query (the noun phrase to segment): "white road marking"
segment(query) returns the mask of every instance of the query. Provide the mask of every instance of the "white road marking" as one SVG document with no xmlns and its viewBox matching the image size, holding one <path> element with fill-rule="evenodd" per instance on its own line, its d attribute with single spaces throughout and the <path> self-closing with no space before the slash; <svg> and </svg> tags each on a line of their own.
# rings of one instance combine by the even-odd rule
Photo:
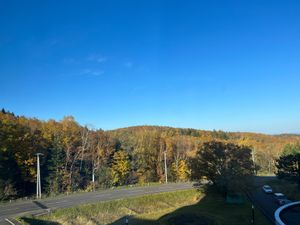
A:
<svg viewBox="0 0 300 225">
<path fill-rule="evenodd" d="M 135 193 L 144 192 L 144 190 L 130 190 L 129 193 Z"/>
<path fill-rule="evenodd" d="M 6 221 L 12 225 L 16 225 L 14 223 L 9 220 L 10 219 L 5 218 L 5 222 Z"/>
<path fill-rule="evenodd" d="M 112 193 L 105 193 L 97 195 L 94 197 L 103 197 L 112 196 Z"/>
<path fill-rule="evenodd" d="M 64 201 L 60 201 L 54 202 L 46 203 L 46 205 L 57 204 L 61 203 L 68 202 L 68 200 L 62 200 Z"/>
</svg>

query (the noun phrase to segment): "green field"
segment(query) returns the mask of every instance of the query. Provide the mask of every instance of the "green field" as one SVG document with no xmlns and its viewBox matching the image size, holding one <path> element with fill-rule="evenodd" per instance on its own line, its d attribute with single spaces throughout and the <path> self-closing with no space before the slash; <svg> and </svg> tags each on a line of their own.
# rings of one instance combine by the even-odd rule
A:
<svg viewBox="0 0 300 225">
<path fill-rule="evenodd" d="M 180 191 L 143 196 L 118 200 L 96 203 L 98 204 L 89 204 L 71 208 L 58 210 L 48 215 L 36 218 L 30 217 L 20 219 L 23 224 L 41 224 L 56 225 L 60 224 L 73 225 L 85 224 L 86 225 L 96 225 L 105 224 L 118 225 L 125 224 L 125 218 L 128 217 L 130 225 L 142 224 L 147 225 L 159 224 L 164 225 L 226 225 L 250 225 L 251 215 L 251 205 L 248 201 L 242 204 L 227 204 L 222 197 L 215 194 L 205 195 L 196 190 L 185 190 Z M 262 216 L 260 212 L 255 210 L 256 225 L 265 225 L 270 223 Z"/>
</svg>

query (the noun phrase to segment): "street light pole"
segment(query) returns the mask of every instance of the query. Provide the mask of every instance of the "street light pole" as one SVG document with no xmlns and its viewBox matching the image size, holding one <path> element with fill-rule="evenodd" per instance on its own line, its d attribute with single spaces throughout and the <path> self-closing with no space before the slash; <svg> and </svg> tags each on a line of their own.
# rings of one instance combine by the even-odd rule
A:
<svg viewBox="0 0 300 225">
<path fill-rule="evenodd" d="M 165 183 L 168 183 L 167 172 L 167 168 L 166 155 L 166 150 L 164 153 L 164 159 L 165 173 Z"/>
<path fill-rule="evenodd" d="M 41 184 L 40 169 L 40 163 L 39 156 L 44 154 L 40 153 L 37 153 L 36 156 L 37 154 L 37 177 L 36 192 L 36 196 L 37 200 L 39 198 L 41 198 Z"/>
<path fill-rule="evenodd" d="M 252 203 L 252 218 L 251 223 L 254 224 L 255 222 L 255 217 L 254 210 L 254 206 Z"/>
<path fill-rule="evenodd" d="M 93 188 L 92 186 L 94 192 L 95 190 L 95 169 L 93 166 L 92 173 L 92 182 Z"/>
<path fill-rule="evenodd" d="M 250 153 L 252 153 L 252 160 L 254 172 L 255 176 L 257 174 L 255 162 L 255 154 L 254 150 Z"/>
</svg>

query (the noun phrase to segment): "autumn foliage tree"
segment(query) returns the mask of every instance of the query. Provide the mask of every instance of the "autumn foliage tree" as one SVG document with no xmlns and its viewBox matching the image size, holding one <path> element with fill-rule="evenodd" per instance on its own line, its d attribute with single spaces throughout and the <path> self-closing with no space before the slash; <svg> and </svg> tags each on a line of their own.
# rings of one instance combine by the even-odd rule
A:
<svg viewBox="0 0 300 225">
<path fill-rule="evenodd" d="M 284 147 L 283 152 L 283 153 L 278 160 L 277 158 L 276 164 L 277 170 L 276 174 L 278 178 L 282 179 L 286 179 L 291 181 L 296 182 L 300 185 L 300 143 L 297 143 L 293 145 L 290 144 Z"/>
<path fill-rule="evenodd" d="M 113 161 L 111 170 L 112 176 L 112 181 L 113 185 L 123 185 L 127 183 L 130 171 L 130 164 L 128 154 L 124 151 L 116 151 L 113 157 Z"/>
<path fill-rule="evenodd" d="M 28 193 L 32 193 L 34 191 L 35 171 L 35 153 L 39 151 L 47 154 L 45 150 L 46 143 L 39 129 L 36 127 L 40 125 L 40 122 L 36 120 L 31 120 L 29 121 L 22 117 L 17 117 L 10 112 L 2 111 L 0 114 L 0 198 L 3 199 L 20 195 L 24 195 Z"/>
<path fill-rule="evenodd" d="M 240 191 L 247 187 L 249 183 L 250 179 L 254 174 L 253 162 L 251 158 L 251 151 L 248 147 L 235 145 L 236 144 L 214 141 L 204 143 L 202 147 L 198 151 L 195 159 L 193 162 L 193 175 L 195 178 L 208 180 L 211 184 L 217 188 L 222 194 L 226 195 L 227 193 Z"/>
<path fill-rule="evenodd" d="M 248 145 L 253 149 L 252 159 L 258 164 L 262 172 L 275 172 L 274 162 L 281 154 L 285 145 L 300 142 L 300 135 L 268 135 L 251 133 L 198 130 L 156 126 L 140 126 L 124 128 L 108 131 L 104 131 L 100 129 L 90 129 L 89 127 L 80 125 L 72 116 L 67 116 L 59 121 L 51 120 L 45 121 L 16 115 L 5 110 L 0 110 L 0 200 L 15 198 L 34 194 L 36 185 L 36 153 L 40 152 L 44 154 L 41 158 L 42 191 L 46 194 L 52 194 L 82 190 L 92 190 L 98 187 L 109 187 L 113 185 L 120 185 L 141 182 L 164 182 L 164 153 L 166 153 L 169 181 L 185 181 L 194 178 L 190 176 L 196 174 L 199 179 L 198 167 L 191 166 L 190 159 L 198 160 L 206 155 L 199 154 L 199 149 L 207 149 L 207 157 L 215 156 L 217 161 L 224 154 L 226 159 L 233 159 L 226 165 L 234 166 L 235 164 L 239 165 L 249 156 L 245 147 L 241 147 L 244 151 L 237 150 L 234 155 L 229 149 L 236 145 Z M 225 153 L 214 152 L 206 144 L 215 142 L 215 146 L 226 147 Z M 225 170 L 227 178 L 236 174 L 229 170 Z M 219 178 L 217 180 L 224 184 L 228 184 L 228 180 Z M 225 185 L 229 187 L 239 185 L 233 185 L 236 179 L 231 179 L 230 185 Z M 223 146 L 218 142 L 227 142 Z M 285 152 L 290 152 L 287 146 Z"/>
<path fill-rule="evenodd" d="M 180 160 L 177 166 L 175 162 L 172 163 L 172 170 L 173 176 L 174 176 L 176 181 L 188 181 L 190 177 L 191 173 L 191 171 L 188 166 L 187 162 L 184 160 Z"/>
</svg>

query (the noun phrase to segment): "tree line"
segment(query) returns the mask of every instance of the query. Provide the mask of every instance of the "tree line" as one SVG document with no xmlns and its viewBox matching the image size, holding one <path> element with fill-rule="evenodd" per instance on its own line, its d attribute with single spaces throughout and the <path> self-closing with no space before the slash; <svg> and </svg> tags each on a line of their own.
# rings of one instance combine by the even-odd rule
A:
<svg viewBox="0 0 300 225">
<path fill-rule="evenodd" d="M 250 176 L 255 165 L 257 170 L 274 172 L 276 160 L 280 155 L 280 149 L 288 143 L 294 143 L 300 139 L 298 135 L 282 135 L 276 136 L 248 133 L 237 133 L 218 131 L 205 131 L 193 129 L 186 129 L 152 126 L 142 126 L 125 128 L 109 131 L 104 131 L 100 129 L 94 129 L 78 124 L 72 116 L 68 116 L 59 121 L 52 120 L 44 121 L 33 118 L 27 118 L 23 116 L 17 116 L 3 109 L 0 113 L 0 200 L 32 195 L 35 191 L 36 173 L 36 153 L 42 153 L 41 164 L 42 189 L 44 193 L 59 193 L 83 190 L 90 191 L 96 188 L 148 182 L 164 182 L 165 177 L 164 168 L 164 154 L 166 152 L 168 176 L 168 180 L 176 182 L 207 177 L 213 173 L 205 174 L 208 168 L 205 163 L 209 158 L 224 164 L 216 166 L 222 173 L 211 181 L 220 184 L 221 190 L 234 189 L 233 182 L 229 182 L 233 176 L 241 176 L 236 168 L 242 167 L 247 168 L 244 175 Z M 225 170 L 228 177 L 223 179 Z M 236 158 L 246 159 L 241 162 Z"/>
<path fill-rule="evenodd" d="M 54 120 L 44 121 L 16 116 L 12 113 L 2 110 L 0 114 L 0 198 L 5 199 L 31 195 L 35 193 L 36 173 L 36 153 L 42 153 L 41 162 L 42 191 L 48 193 L 54 193 L 71 192 L 79 190 L 91 190 L 95 188 L 149 182 L 161 182 L 164 178 L 164 169 L 163 152 L 167 150 L 169 177 L 170 181 L 185 181 L 189 179 L 190 171 L 188 167 L 187 156 L 182 150 L 171 153 L 170 144 L 156 132 L 145 133 L 138 142 L 134 149 L 122 143 L 113 135 L 100 129 L 94 130 L 78 124 L 72 116 L 65 117 L 59 122 Z"/>
<path fill-rule="evenodd" d="M 297 183 L 300 190 L 300 141 L 299 143 L 286 145 L 284 149 L 283 150 L 282 155 L 276 161 L 277 172 L 276 173 L 277 177 L 281 179 L 284 179 Z"/>
</svg>

